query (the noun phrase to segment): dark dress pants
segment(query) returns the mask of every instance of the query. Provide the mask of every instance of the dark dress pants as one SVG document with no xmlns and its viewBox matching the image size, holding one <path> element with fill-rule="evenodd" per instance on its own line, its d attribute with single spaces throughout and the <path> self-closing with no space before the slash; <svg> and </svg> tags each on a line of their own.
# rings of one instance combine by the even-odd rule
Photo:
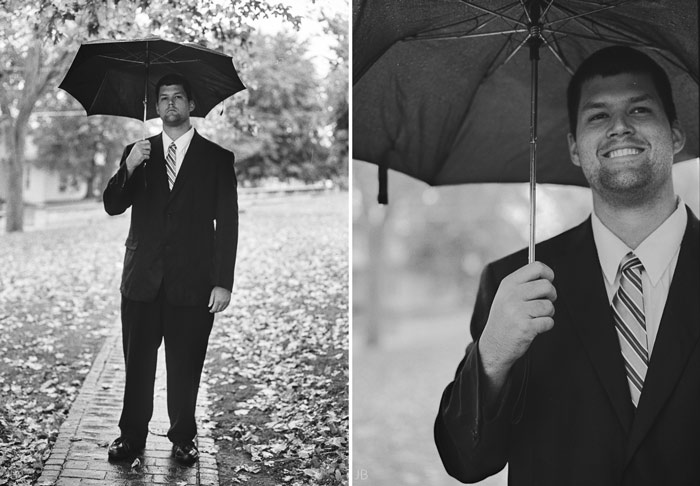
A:
<svg viewBox="0 0 700 486">
<path fill-rule="evenodd" d="M 119 424 L 122 436 L 145 445 L 149 422 L 152 416 L 154 387 L 158 349 L 163 339 L 165 344 L 167 379 L 167 405 L 171 425 L 167 435 L 173 443 L 185 443 L 194 439 L 196 434 L 195 411 L 197 395 L 209 337 L 213 324 L 214 317 L 205 306 L 176 306 L 168 302 L 162 288 L 154 302 L 142 302 L 131 300 L 123 296 L 121 306 L 123 345 L 126 369 L 126 380 L 122 413 Z"/>
</svg>

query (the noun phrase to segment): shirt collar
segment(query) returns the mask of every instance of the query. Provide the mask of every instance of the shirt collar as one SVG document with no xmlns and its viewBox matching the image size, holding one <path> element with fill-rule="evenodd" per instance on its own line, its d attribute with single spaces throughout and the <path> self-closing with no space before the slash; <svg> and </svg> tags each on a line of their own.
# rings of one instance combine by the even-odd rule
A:
<svg viewBox="0 0 700 486">
<path fill-rule="evenodd" d="M 182 151 L 188 147 L 193 137 L 194 133 L 194 128 L 192 125 L 189 130 L 175 140 L 174 140 L 178 153 L 182 153 Z M 163 137 L 164 153 L 167 153 L 168 148 L 173 140 L 163 131 L 162 133 Z"/>
<path fill-rule="evenodd" d="M 653 286 L 656 286 L 658 282 L 680 247 L 687 223 L 687 213 L 681 200 L 677 197 L 677 206 L 674 212 L 635 249 L 634 253 L 640 260 Z M 623 257 L 632 250 L 605 226 L 593 211 L 591 218 L 593 235 L 603 273 L 608 283 L 613 285 L 617 276 L 619 265 Z"/>
</svg>

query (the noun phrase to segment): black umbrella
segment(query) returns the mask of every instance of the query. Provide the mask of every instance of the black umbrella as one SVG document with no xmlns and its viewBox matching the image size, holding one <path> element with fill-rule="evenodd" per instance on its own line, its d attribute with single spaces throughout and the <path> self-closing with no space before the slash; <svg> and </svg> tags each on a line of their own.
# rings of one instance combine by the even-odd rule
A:
<svg viewBox="0 0 700 486">
<path fill-rule="evenodd" d="M 593 52 L 608 45 L 627 45 L 646 52 L 664 67 L 671 78 L 680 121 L 687 134 L 686 147 L 676 160 L 685 160 L 698 155 L 698 5 L 696 0 L 519 0 L 354 0 L 353 17 L 353 158 L 380 165 L 380 202 L 386 202 L 386 170 L 391 168 L 435 185 L 475 182 L 531 182 L 530 259 L 534 259 L 535 182 L 587 185 L 581 170 L 570 163 L 566 139 L 568 127 L 565 90 L 573 70 Z"/>
<path fill-rule="evenodd" d="M 231 56 L 193 44 L 181 44 L 154 37 L 142 39 L 117 41 L 103 40 L 88 42 L 81 45 L 60 87 L 76 98 L 86 110 L 88 115 L 103 114 L 129 117 L 145 121 L 156 117 L 155 104 L 147 102 L 156 98 L 155 85 L 162 76 L 173 73 L 182 75 L 191 83 L 195 108 L 191 116 L 204 117 L 216 105 L 230 96 L 245 88 L 236 71 Z"/>
</svg>

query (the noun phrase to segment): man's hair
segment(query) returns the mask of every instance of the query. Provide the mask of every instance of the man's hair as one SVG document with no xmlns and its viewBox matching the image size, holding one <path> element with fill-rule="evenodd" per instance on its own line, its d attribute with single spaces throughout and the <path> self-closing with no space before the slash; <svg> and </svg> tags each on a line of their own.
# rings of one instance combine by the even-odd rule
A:
<svg viewBox="0 0 700 486">
<path fill-rule="evenodd" d="M 155 90 L 157 99 L 159 97 L 161 86 L 169 86 L 178 85 L 182 87 L 187 97 L 188 101 L 192 100 L 191 90 L 191 86 L 186 78 L 178 74 L 174 74 L 170 73 L 172 74 L 167 74 L 160 78 L 156 85 L 156 89 Z"/>
<path fill-rule="evenodd" d="M 649 75 L 659 95 L 669 123 L 673 124 L 677 119 L 676 110 L 673 100 L 671 84 L 667 75 L 663 68 L 647 55 L 634 49 L 623 46 L 613 46 L 599 50 L 587 58 L 579 67 L 570 81 L 567 91 L 567 102 L 570 130 L 571 134 L 575 137 L 577 125 L 577 118 L 582 86 L 587 81 L 597 76 L 605 77 L 628 73 Z"/>
</svg>

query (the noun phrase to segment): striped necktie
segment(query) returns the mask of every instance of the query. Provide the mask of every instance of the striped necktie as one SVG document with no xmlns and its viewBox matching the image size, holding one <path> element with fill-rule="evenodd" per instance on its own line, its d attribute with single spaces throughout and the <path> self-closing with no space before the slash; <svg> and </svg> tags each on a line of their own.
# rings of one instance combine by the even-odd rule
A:
<svg viewBox="0 0 700 486">
<path fill-rule="evenodd" d="M 620 266 L 620 284 L 612 302 L 615 325 L 625 365 L 628 382 L 633 404 L 637 406 L 639 401 L 649 362 L 648 344 L 644 312 L 643 293 L 641 274 L 643 267 L 641 261 L 630 251 L 622 260 Z"/>
<path fill-rule="evenodd" d="M 172 191 L 176 176 L 176 146 L 175 142 L 171 142 L 168 148 L 166 159 L 166 167 L 169 187 Z"/>
</svg>

